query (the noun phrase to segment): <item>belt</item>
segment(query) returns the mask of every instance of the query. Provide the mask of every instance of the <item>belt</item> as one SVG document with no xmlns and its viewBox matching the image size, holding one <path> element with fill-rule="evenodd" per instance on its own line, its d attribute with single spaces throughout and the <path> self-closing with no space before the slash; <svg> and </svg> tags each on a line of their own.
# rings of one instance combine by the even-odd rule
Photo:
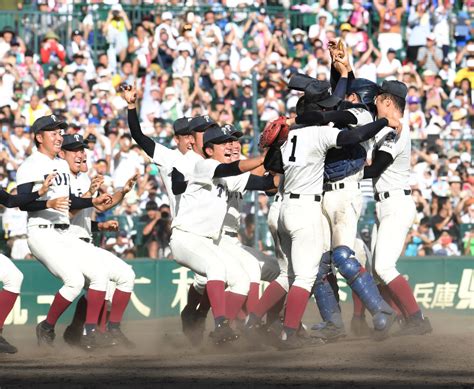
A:
<svg viewBox="0 0 474 389">
<path fill-rule="evenodd" d="M 87 243 L 91 243 L 92 241 L 92 239 L 90 238 L 81 238 L 83 237 L 79 238 L 81 240 Z"/>
<path fill-rule="evenodd" d="M 324 184 L 323 189 L 326 192 L 343 189 L 345 188 L 350 189 L 360 189 L 360 183 L 346 183 L 342 182 L 338 183 L 339 182 L 331 183 L 329 182 Z"/>
<path fill-rule="evenodd" d="M 42 225 L 37 225 L 38 228 L 42 228 L 43 229 L 48 228 L 52 228 L 61 230 L 65 230 L 69 229 L 70 225 L 68 224 L 40 224 Z"/>
<path fill-rule="evenodd" d="M 319 202 L 323 201 L 322 200 L 322 196 L 318 195 L 307 195 L 293 194 L 292 192 L 289 196 L 290 199 L 298 199 L 303 196 L 314 196 L 314 201 Z"/>
<path fill-rule="evenodd" d="M 396 191 L 395 189 L 395 191 L 385 192 L 376 193 L 374 196 L 375 200 L 377 201 L 381 201 L 386 199 L 396 194 L 396 193 L 400 193 L 400 191 Z M 403 194 L 408 196 L 409 195 L 411 194 L 411 190 L 403 190 Z"/>
<path fill-rule="evenodd" d="M 282 200 L 282 196 L 278 194 L 276 195 L 275 196 L 274 201 L 277 202 L 281 200 Z"/>
<path fill-rule="evenodd" d="M 231 237 L 235 238 L 238 237 L 238 233 L 235 232 L 225 231 L 224 230 L 224 234 Z"/>
</svg>

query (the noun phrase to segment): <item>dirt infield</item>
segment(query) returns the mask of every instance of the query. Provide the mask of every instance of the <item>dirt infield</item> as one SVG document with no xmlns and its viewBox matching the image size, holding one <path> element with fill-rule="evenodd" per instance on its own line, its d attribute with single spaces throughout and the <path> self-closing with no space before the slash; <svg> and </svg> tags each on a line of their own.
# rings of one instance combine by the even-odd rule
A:
<svg viewBox="0 0 474 389">
<path fill-rule="evenodd" d="M 391 338 L 382 343 L 349 337 L 337 342 L 290 352 L 281 352 L 269 348 L 263 351 L 250 352 L 235 344 L 232 349 L 218 350 L 208 347 L 199 350 L 190 348 L 181 334 L 179 320 L 175 318 L 152 321 L 128 322 L 124 328 L 138 347 L 131 352 L 111 350 L 89 354 L 66 347 L 61 338 L 63 327 L 58 328 L 56 346 L 53 351 L 40 349 L 36 347 L 33 327 L 6 327 L 5 336 L 21 350 L 17 355 L 0 355 L 0 388 L 31 387 L 65 387 L 70 388 L 89 387 L 158 387 L 167 386 L 193 388 L 198 387 L 281 387 L 285 386 L 314 387 L 419 387 L 455 387 L 474 388 L 474 316 L 454 316 L 442 312 L 431 314 L 430 318 L 435 331 L 432 335 L 417 337 Z M 310 324 L 317 320 L 312 305 L 305 316 L 305 323 Z M 350 312 L 350 307 L 345 307 L 344 312 Z"/>
</svg>

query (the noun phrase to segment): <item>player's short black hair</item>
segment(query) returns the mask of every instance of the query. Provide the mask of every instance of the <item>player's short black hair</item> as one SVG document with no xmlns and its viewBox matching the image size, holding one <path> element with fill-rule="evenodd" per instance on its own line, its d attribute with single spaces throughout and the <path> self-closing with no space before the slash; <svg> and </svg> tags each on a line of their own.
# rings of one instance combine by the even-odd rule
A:
<svg viewBox="0 0 474 389">
<path fill-rule="evenodd" d="M 211 157 L 207 154 L 206 149 L 209 148 L 213 149 L 214 145 L 214 144 L 207 142 L 209 143 L 204 144 L 202 150 L 206 158 L 210 158 Z"/>
<path fill-rule="evenodd" d="M 378 98 L 381 98 L 382 100 L 389 99 L 394 103 L 395 107 L 402 115 L 405 109 L 406 101 L 404 98 L 387 93 L 383 93 L 379 95 L 378 94 Z"/>
</svg>

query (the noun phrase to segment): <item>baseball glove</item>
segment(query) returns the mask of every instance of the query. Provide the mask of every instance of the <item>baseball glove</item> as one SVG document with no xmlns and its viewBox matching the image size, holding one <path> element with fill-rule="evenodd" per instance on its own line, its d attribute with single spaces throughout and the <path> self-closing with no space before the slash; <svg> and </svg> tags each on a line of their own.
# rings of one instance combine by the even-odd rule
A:
<svg viewBox="0 0 474 389">
<path fill-rule="evenodd" d="M 279 146 L 283 144 L 286 140 L 288 136 L 289 128 L 286 122 L 287 118 L 282 116 L 272 122 L 268 122 L 265 127 L 261 134 L 259 144 L 260 148 L 266 148 L 276 144 Z"/>
</svg>

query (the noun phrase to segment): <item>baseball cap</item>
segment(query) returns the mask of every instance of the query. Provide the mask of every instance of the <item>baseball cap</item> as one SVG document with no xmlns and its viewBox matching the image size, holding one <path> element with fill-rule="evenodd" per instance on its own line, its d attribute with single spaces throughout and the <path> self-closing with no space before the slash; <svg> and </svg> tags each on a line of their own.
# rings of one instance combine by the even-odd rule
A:
<svg viewBox="0 0 474 389">
<path fill-rule="evenodd" d="M 168 20 L 172 20 L 173 18 L 173 16 L 171 12 L 167 11 L 162 13 L 161 18 L 163 21 Z"/>
<path fill-rule="evenodd" d="M 221 127 L 225 129 L 226 133 L 227 132 L 232 136 L 236 138 L 239 138 L 243 136 L 243 132 L 234 127 L 232 124 L 227 124 Z"/>
<path fill-rule="evenodd" d="M 67 129 L 68 125 L 67 122 L 60 120 L 54 115 L 46 115 L 48 116 L 43 116 L 39 118 L 35 121 L 31 127 L 32 132 L 36 134 L 42 131 L 46 131 L 58 129 L 58 128 L 63 129 Z"/>
<path fill-rule="evenodd" d="M 73 36 L 71 37 L 77 36 L 81 36 L 84 34 L 79 30 L 77 29 L 73 31 L 71 35 Z"/>
<path fill-rule="evenodd" d="M 407 86 L 402 82 L 393 80 L 389 81 L 385 80 L 379 89 L 379 94 L 387 93 L 401 98 L 405 99 L 408 91 Z"/>
<path fill-rule="evenodd" d="M 312 82 L 306 87 L 305 92 L 305 102 L 312 103 L 316 103 L 320 106 L 326 108 L 330 108 L 335 106 L 342 100 L 336 96 L 331 94 L 331 84 L 327 81 L 321 81 L 317 80 Z"/>
<path fill-rule="evenodd" d="M 215 124 L 205 130 L 203 140 L 203 145 L 212 144 L 219 144 L 224 142 L 237 140 L 237 138 L 231 135 L 229 128 L 224 127 L 220 127 L 216 124 Z"/>
<path fill-rule="evenodd" d="M 305 91 L 306 87 L 312 82 L 317 80 L 316 79 L 304 74 L 299 73 L 295 73 L 290 79 L 288 85 L 289 88 L 294 90 L 301 91 Z"/>
<path fill-rule="evenodd" d="M 431 33 L 427 35 L 427 39 L 432 41 L 436 40 L 436 35 L 433 33 Z"/>
<path fill-rule="evenodd" d="M 420 99 L 416 96 L 409 96 L 407 100 L 408 104 L 418 104 L 420 103 Z"/>
<path fill-rule="evenodd" d="M 352 27 L 350 23 L 344 23 L 340 26 L 340 30 L 343 31 L 351 31 Z"/>
<path fill-rule="evenodd" d="M 388 49 L 387 53 L 392 53 L 396 54 L 396 50 L 392 48 L 391 48 L 389 49 Z"/>
<path fill-rule="evenodd" d="M 194 132 L 203 132 L 208 128 L 214 125 L 217 125 L 217 123 L 207 115 L 202 115 L 204 116 L 198 116 L 192 119 L 189 123 L 189 129 Z"/>
<path fill-rule="evenodd" d="M 87 143 L 88 142 L 84 141 L 83 136 L 78 134 L 70 135 L 72 134 L 67 134 L 63 136 L 63 142 L 61 148 L 65 150 L 72 151 L 82 148 L 88 148 Z"/>
<path fill-rule="evenodd" d="M 190 129 L 190 123 L 192 119 L 192 118 L 187 117 L 183 117 L 174 121 L 173 126 L 174 134 L 177 135 L 189 135 L 192 133 Z"/>
</svg>

